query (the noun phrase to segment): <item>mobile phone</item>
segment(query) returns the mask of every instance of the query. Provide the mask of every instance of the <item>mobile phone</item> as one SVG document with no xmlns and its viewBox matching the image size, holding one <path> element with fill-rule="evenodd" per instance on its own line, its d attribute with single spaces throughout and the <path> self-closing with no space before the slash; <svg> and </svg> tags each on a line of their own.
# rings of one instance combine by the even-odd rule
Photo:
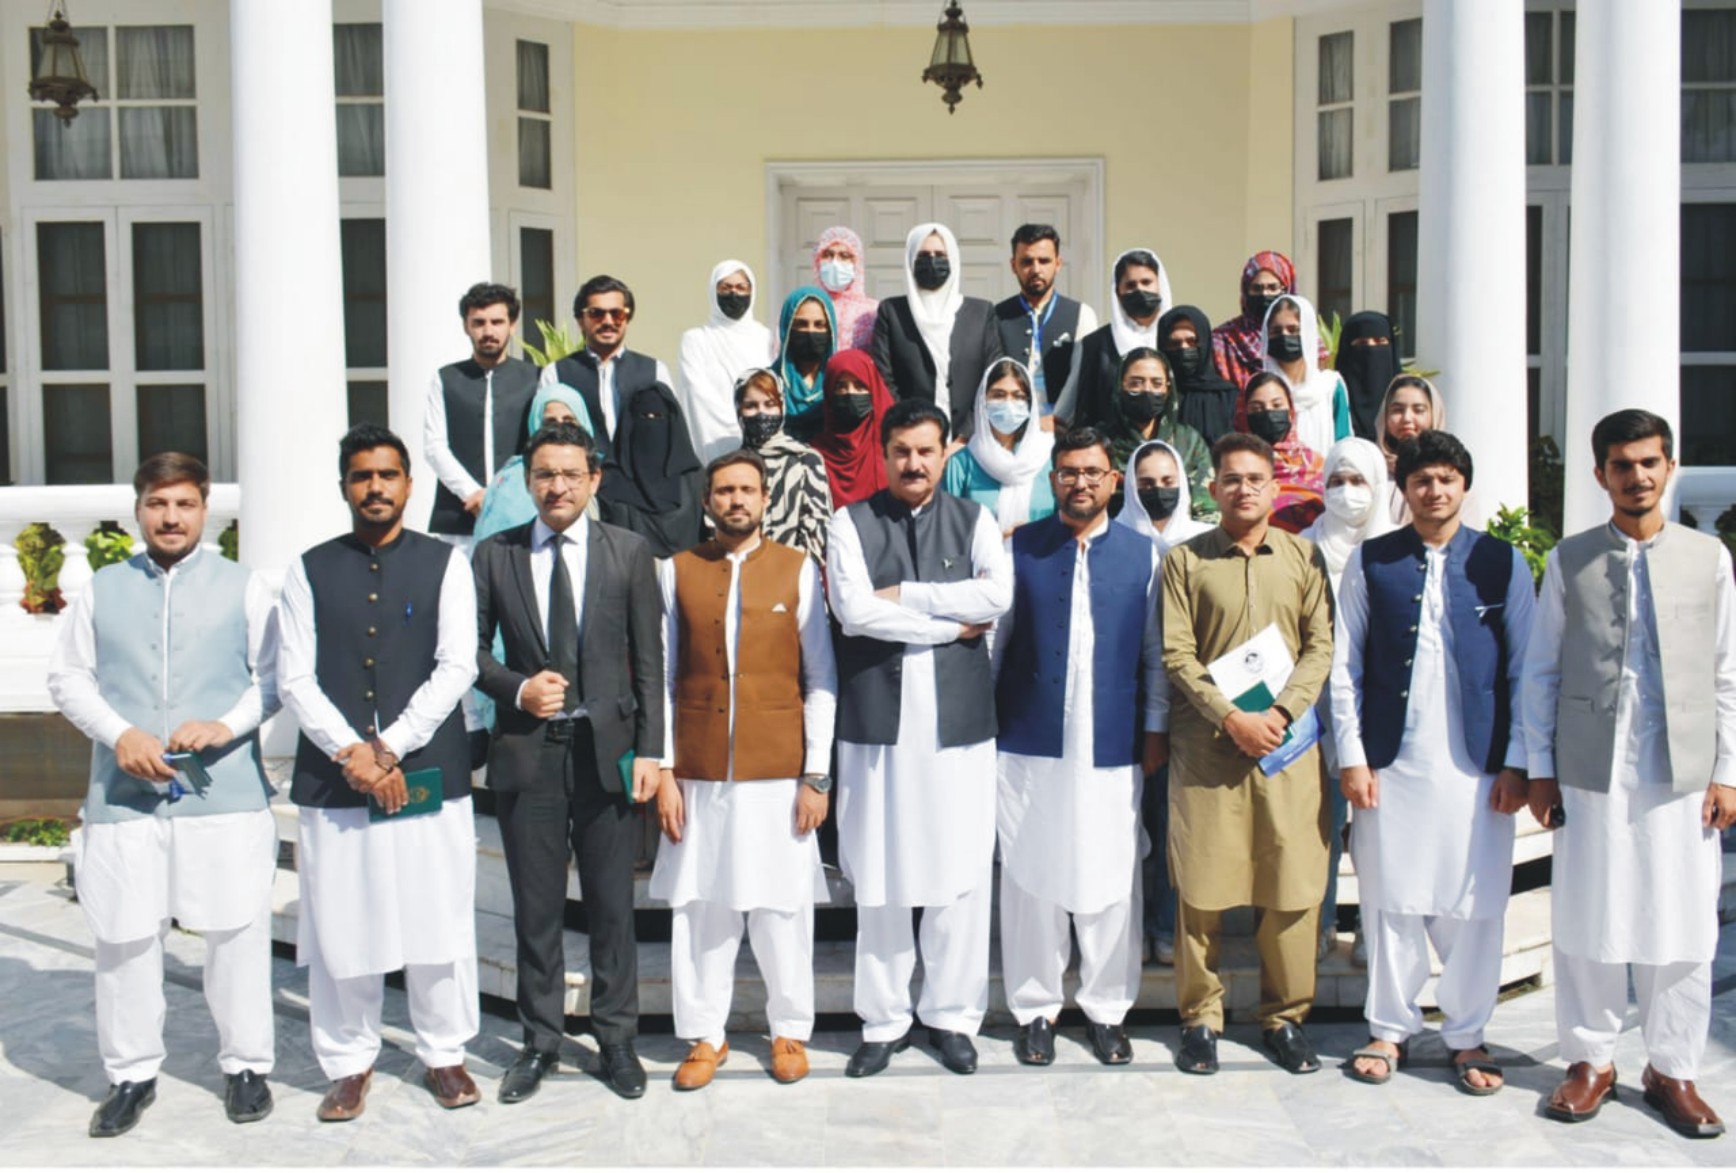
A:
<svg viewBox="0 0 1736 1173">
<path fill-rule="evenodd" d="M 211 778 L 203 762 L 197 752 L 190 751 L 166 752 L 163 759 L 178 771 L 184 774 L 192 784 L 195 793 L 202 795 L 212 784 Z"/>
</svg>

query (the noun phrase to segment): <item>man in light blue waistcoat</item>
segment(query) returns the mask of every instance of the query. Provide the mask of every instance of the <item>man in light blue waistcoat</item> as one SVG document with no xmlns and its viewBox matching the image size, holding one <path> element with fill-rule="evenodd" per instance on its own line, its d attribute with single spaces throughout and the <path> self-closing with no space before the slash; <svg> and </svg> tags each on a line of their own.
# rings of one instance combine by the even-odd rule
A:
<svg viewBox="0 0 1736 1173">
<path fill-rule="evenodd" d="M 274 1063 L 274 1020 L 271 1000 L 270 899 L 277 841 L 257 729 L 278 707 L 275 673 L 277 641 L 270 588 L 256 575 L 199 544 L 207 513 L 208 471 L 196 457 L 165 452 L 143 462 L 135 476 L 135 515 L 147 551 L 102 569 L 67 614 L 47 677 L 56 706 L 92 741 L 92 765 L 76 867 L 77 893 L 95 938 L 95 1003 L 99 1047 L 111 1087 L 89 1126 L 91 1137 L 115 1137 L 131 1129 L 154 1099 L 164 1048 L 163 942 L 172 920 L 206 938 L 205 995 L 218 1029 L 227 1114 L 239 1124 L 268 1116 L 273 1101 L 265 1079 Z"/>
</svg>

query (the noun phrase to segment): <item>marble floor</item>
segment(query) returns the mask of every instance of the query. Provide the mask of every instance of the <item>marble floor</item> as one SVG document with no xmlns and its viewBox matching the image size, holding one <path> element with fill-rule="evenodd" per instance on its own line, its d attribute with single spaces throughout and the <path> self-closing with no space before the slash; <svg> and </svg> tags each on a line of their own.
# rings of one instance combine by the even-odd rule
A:
<svg viewBox="0 0 1736 1173">
<path fill-rule="evenodd" d="M 644 1100 L 623 1103 L 594 1080 L 590 1040 L 571 1040 L 562 1056 L 573 1068 L 551 1079 L 534 1100 L 508 1107 L 493 1100 L 495 1080 L 516 1049 L 516 1022 L 487 1014 L 470 1062 L 486 1100 L 466 1110 L 443 1112 L 421 1087 L 401 991 L 387 994 L 387 1037 L 365 1116 L 345 1125 L 321 1125 L 313 1113 L 326 1084 L 309 1050 L 304 977 L 284 958 L 273 962 L 279 1039 L 275 1114 L 257 1125 L 232 1126 L 222 1114 L 215 1034 L 199 989 L 200 939 L 176 932 L 169 945 L 167 1059 L 155 1104 L 132 1134 L 97 1142 L 85 1137 L 88 1118 L 106 1088 L 93 1037 L 90 933 L 54 868 L 0 864 L 0 1166 L 585 1165 L 628 1166 L 1386 1165 L 1667 1166 L 1736 1164 L 1736 1138 L 1697 1143 L 1676 1137 L 1641 1100 L 1637 1081 L 1645 1057 L 1631 1017 L 1618 1054 L 1622 1098 L 1593 1122 L 1568 1128 L 1540 1116 L 1541 1098 L 1560 1076 L 1549 989 L 1504 1000 L 1490 1030 L 1511 1086 L 1492 1100 L 1456 1093 L 1436 1038 L 1388 1086 L 1376 1088 L 1348 1082 L 1335 1065 L 1366 1037 L 1355 1023 L 1318 1024 L 1310 1030 L 1328 1064 L 1319 1075 L 1290 1077 L 1263 1058 L 1252 1026 L 1232 1026 L 1221 1050 L 1224 1071 L 1210 1080 L 1181 1075 L 1171 1066 L 1174 1026 L 1135 1027 L 1135 1065 L 1110 1072 L 1093 1062 L 1078 1029 L 1063 1028 L 1056 1065 L 1041 1071 L 1013 1062 L 1008 1030 L 979 1039 L 983 1068 L 972 1078 L 952 1076 L 920 1045 L 897 1057 L 888 1073 L 862 1082 L 842 1077 L 856 1035 L 838 1031 L 815 1038 L 810 1078 L 787 1088 L 768 1079 L 768 1040 L 747 1034 L 732 1037 L 733 1056 L 710 1089 L 677 1095 L 667 1081 L 685 1049 L 669 1035 L 646 1036 L 639 1047 L 654 1081 Z M 1736 931 L 1722 935 L 1709 1055 L 1699 1083 L 1708 1100 L 1736 1120 Z"/>
</svg>

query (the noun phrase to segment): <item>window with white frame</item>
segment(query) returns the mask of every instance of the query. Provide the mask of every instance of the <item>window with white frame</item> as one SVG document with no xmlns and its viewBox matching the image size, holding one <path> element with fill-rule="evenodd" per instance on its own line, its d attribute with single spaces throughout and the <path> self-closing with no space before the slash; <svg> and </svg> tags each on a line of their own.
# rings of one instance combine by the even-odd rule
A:
<svg viewBox="0 0 1736 1173">
<path fill-rule="evenodd" d="M 385 147 L 382 25 L 378 23 L 340 23 L 333 26 L 338 171 L 339 177 L 377 177 L 385 175 Z"/>
<path fill-rule="evenodd" d="M 98 98 L 80 104 L 77 117 L 66 123 L 56 117 L 52 103 L 35 103 L 32 112 L 34 176 L 37 180 L 196 179 L 199 175 L 195 32 L 192 25 L 113 26 L 75 28 L 87 74 Z M 43 29 L 31 29 L 32 69 L 41 53 Z"/>
<path fill-rule="evenodd" d="M 518 182 L 521 187 L 552 189 L 552 115 L 550 94 L 549 48 L 547 44 L 520 39 L 516 41 Z"/>
<path fill-rule="evenodd" d="M 114 476 L 113 434 L 110 408 L 107 225 L 101 220 L 39 222 L 36 226 L 40 340 L 39 364 L 44 376 L 42 387 L 46 484 L 110 483 Z"/>
<path fill-rule="evenodd" d="M 1335 313 L 1341 322 L 1354 312 L 1354 242 L 1355 222 L 1352 217 L 1322 219 L 1317 225 L 1318 266 L 1314 300 L 1320 316 L 1329 320 Z"/>
<path fill-rule="evenodd" d="M 1353 133 L 1354 129 L 1354 34 L 1349 30 L 1320 37 L 1318 43 L 1319 61 L 1317 107 L 1318 139 L 1318 179 L 1322 181 L 1352 177 L 1354 169 Z"/>
<path fill-rule="evenodd" d="M 1574 54 L 1575 14 L 1571 11 L 1535 11 L 1525 14 L 1526 145 L 1528 165 L 1570 165 L 1572 158 Z"/>
<path fill-rule="evenodd" d="M 1681 156 L 1684 163 L 1736 163 L 1736 9 L 1687 9 L 1682 12 L 1682 89 Z"/>
<path fill-rule="evenodd" d="M 1681 345 L 1680 424 L 1682 463 L 1692 465 L 1736 466 L 1736 271 L 1729 262 L 1736 254 L 1736 202 L 1685 203 L 1681 210 L 1680 341 Z"/>
<path fill-rule="evenodd" d="M 367 422 L 389 426 L 387 379 L 386 235 L 384 218 L 345 218 L 341 223 L 340 234 L 349 420 L 352 425 Z"/>
<path fill-rule="evenodd" d="M 1422 18 L 1413 18 L 1389 24 L 1388 92 L 1388 171 L 1412 171 L 1419 166 L 1422 74 Z"/>
<path fill-rule="evenodd" d="M 536 323 L 540 320 L 556 324 L 560 320 L 555 307 L 555 278 L 554 233 L 552 229 L 524 226 L 519 228 L 519 294 L 521 305 L 521 338 L 539 350 L 546 349 L 546 341 Z"/>
</svg>

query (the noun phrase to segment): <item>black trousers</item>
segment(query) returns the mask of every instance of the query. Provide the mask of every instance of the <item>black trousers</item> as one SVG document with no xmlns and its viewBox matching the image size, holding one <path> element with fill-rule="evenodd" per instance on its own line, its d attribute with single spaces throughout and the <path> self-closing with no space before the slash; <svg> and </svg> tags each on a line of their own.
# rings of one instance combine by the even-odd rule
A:
<svg viewBox="0 0 1736 1173">
<path fill-rule="evenodd" d="M 604 791 L 598 781 L 589 723 L 580 721 L 560 760 L 561 785 L 531 791 L 498 794 L 496 807 L 514 903 L 518 971 L 517 1004 L 526 1047 L 541 1051 L 557 1051 L 564 1032 L 565 962 L 562 937 L 569 853 L 577 860 L 582 896 L 589 922 L 592 977 L 590 1020 L 600 1044 L 625 1043 L 636 1037 L 638 1020 L 637 957 L 634 929 L 633 887 L 639 824 L 632 804 L 622 795 Z"/>
</svg>

